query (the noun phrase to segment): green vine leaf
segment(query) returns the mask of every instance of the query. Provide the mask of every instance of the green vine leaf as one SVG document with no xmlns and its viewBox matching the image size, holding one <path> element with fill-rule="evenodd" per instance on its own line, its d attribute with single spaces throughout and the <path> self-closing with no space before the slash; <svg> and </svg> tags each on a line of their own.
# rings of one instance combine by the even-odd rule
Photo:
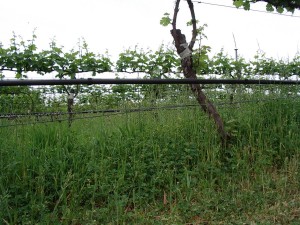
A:
<svg viewBox="0 0 300 225">
<path fill-rule="evenodd" d="M 237 7 L 237 8 L 241 8 L 239 7 L 243 6 L 244 2 L 243 0 L 235 0 L 233 3 L 233 5 Z"/>
<path fill-rule="evenodd" d="M 250 10 L 250 3 L 251 2 L 247 1 L 243 4 L 244 9 L 246 10 Z"/>
<path fill-rule="evenodd" d="M 277 7 L 276 10 L 278 13 L 283 13 L 284 12 L 284 8 L 282 7 Z"/>
<path fill-rule="evenodd" d="M 169 13 L 165 13 L 163 17 L 161 18 L 160 23 L 162 26 L 166 26 L 170 25 L 172 21 L 169 16 L 171 15 Z"/>
<path fill-rule="evenodd" d="M 266 6 L 266 10 L 270 12 L 273 12 L 274 10 L 274 8 L 272 4 L 268 3 Z"/>
</svg>

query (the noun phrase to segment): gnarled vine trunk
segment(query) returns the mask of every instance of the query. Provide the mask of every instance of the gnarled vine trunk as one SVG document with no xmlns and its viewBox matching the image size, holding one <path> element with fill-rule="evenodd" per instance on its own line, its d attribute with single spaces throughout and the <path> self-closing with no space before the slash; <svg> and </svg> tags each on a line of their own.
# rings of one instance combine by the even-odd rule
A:
<svg viewBox="0 0 300 225">
<path fill-rule="evenodd" d="M 185 78 L 197 79 L 196 73 L 193 67 L 192 50 L 193 46 L 195 42 L 197 33 L 196 28 L 196 21 L 193 6 L 192 0 L 187 0 L 191 13 L 192 17 L 193 31 L 193 36 L 190 44 L 187 43 L 185 35 L 180 32 L 182 31 L 176 28 L 176 23 L 177 15 L 179 10 L 179 6 L 180 0 L 177 0 L 174 12 L 173 23 L 173 28 L 171 31 L 175 44 L 177 51 L 181 58 L 181 64 Z M 220 134 L 223 144 L 226 144 L 230 138 L 230 134 L 225 130 L 224 123 L 220 115 L 215 107 L 209 100 L 206 96 L 201 87 L 200 84 L 190 84 L 191 89 L 204 112 L 208 114 L 214 121 L 217 127 L 218 133 Z"/>
</svg>

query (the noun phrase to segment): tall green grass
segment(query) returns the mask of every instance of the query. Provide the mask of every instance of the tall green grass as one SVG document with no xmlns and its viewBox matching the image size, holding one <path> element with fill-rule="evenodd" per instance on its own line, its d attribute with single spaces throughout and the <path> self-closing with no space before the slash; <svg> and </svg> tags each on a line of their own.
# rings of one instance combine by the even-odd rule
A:
<svg viewBox="0 0 300 225">
<path fill-rule="evenodd" d="M 220 107 L 220 111 L 226 122 L 226 126 L 234 135 L 232 142 L 225 148 L 221 146 L 214 125 L 197 107 L 177 110 L 161 110 L 154 112 L 139 112 L 74 121 L 71 128 L 65 122 L 0 128 L 0 224 L 184 224 L 188 223 L 201 224 L 241 224 L 245 223 L 264 224 L 297 224 L 300 220 L 300 176 L 299 172 L 300 140 L 300 99 L 285 99 L 263 102 L 255 102 L 229 107 Z"/>
</svg>

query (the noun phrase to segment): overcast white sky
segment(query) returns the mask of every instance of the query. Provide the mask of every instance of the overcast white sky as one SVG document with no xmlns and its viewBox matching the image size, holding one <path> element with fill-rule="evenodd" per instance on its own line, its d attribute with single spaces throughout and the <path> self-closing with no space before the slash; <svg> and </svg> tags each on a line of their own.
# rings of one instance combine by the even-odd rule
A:
<svg viewBox="0 0 300 225">
<path fill-rule="evenodd" d="M 54 36 L 59 45 L 63 45 L 67 49 L 75 48 L 79 38 L 84 37 L 92 51 L 102 53 L 107 49 L 111 55 L 115 56 L 124 49 L 137 44 L 141 47 L 146 48 L 157 49 L 162 43 L 169 44 L 173 41 L 169 32 L 170 28 L 162 27 L 159 22 L 164 12 L 173 13 L 174 0 L 25 0 L 0 0 L 0 41 L 4 44 L 8 44 L 13 31 L 25 39 L 29 39 L 35 27 L 38 38 L 37 44 L 40 49 L 46 48 Z M 279 58 L 293 57 L 298 50 L 300 43 L 300 17 L 288 17 L 221 7 L 195 3 L 196 18 L 202 23 L 208 23 L 206 32 L 208 39 L 203 43 L 212 46 L 213 52 L 217 52 L 222 48 L 234 57 L 234 43 L 232 33 L 234 33 L 240 55 L 251 59 L 259 47 L 269 56 Z M 186 2 L 182 0 L 180 11 L 178 28 L 182 28 L 186 34 L 190 34 L 190 28 L 186 29 L 185 23 L 189 20 L 190 16 Z M 206 0 L 203 2 L 232 5 L 232 0 Z M 265 4 L 261 3 L 252 4 L 252 9 L 265 10 Z M 300 16 L 300 12 L 296 12 L 294 16 Z"/>
</svg>

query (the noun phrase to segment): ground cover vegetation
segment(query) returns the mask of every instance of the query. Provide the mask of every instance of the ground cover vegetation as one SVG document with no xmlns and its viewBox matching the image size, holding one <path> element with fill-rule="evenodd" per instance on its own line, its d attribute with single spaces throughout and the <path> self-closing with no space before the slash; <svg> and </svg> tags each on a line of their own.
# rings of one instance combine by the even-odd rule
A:
<svg viewBox="0 0 300 225">
<path fill-rule="evenodd" d="M 300 180 L 299 170 L 300 122 L 300 103 L 295 94 L 297 90 L 290 87 L 278 87 L 266 97 L 261 86 L 256 88 L 254 94 L 244 93 L 248 100 L 243 97 L 244 103 L 223 106 L 215 104 L 227 123 L 227 129 L 235 135 L 234 141 L 224 149 L 220 143 L 210 122 L 197 107 L 188 107 L 177 109 L 160 109 L 155 111 L 127 113 L 115 115 L 104 115 L 90 119 L 74 120 L 70 128 L 67 122 L 60 122 L 22 126 L 0 127 L 0 162 L 1 166 L 0 183 L 0 216 L 2 224 L 171 224 L 297 224 L 300 220 L 299 190 Z M 129 100 L 127 108 L 133 107 Z M 8 124 L 14 121 L 4 121 Z"/>
<path fill-rule="evenodd" d="M 0 223 L 5 224 L 298 224 L 300 220 L 300 176 L 299 172 L 300 118 L 299 86 L 263 86 L 205 85 L 200 87 L 211 100 L 224 120 L 224 124 L 231 137 L 231 141 L 225 145 L 221 144 L 213 125 L 201 111 L 195 97 L 187 85 L 88 85 L 54 87 L 0 87 L 0 101 L 1 112 L 0 125 Z M 165 46 L 155 51 L 140 48 L 128 49 L 121 53 L 116 63 L 112 62 L 107 54 L 96 54 L 90 51 L 86 43 L 79 44 L 78 49 L 66 52 L 53 41 L 47 50 L 37 51 L 34 33 L 31 41 L 24 41 L 13 35 L 10 47 L 0 46 L 0 67 L 2 80 L 8 71 L 13 72 L 18 79 L 26 79 L 27 73 L 36 72 L 42 75 L 52 72 L 59 79 L 78 79 L 78 74 L 91 72 L 91 76 L 107 72 L 122 73 L 134 73 L 149 78 L 181 77 L 188 65 L 182 58 L 180 46 L 175 49 Z M 250 79 L 254 78 L 265 79 L 272 74 L 281 79 L 297 78 L 299 74 L 299 54 L 292 59 L 275 60 L 260 52 L 249 62 L 241 57 L 236 61 L 222 51 L 209 58 L 210 47 L 201 44 L 188 58 L 194 63 L 192 68 L 198 78 L 208 74 L 222 78 Z M 48 123 L 38 123 L 38 113 L 65 112 L 70 115 L 68 100 L 70 93 L 76 94 L 72 112 L 91 110 L 122 109 L 114 114 L 101 113 L 96 116 L 78 119 L 76 115 L 72 119 L 72 126 L 66 121 L 51 117 Z M 196 22 L 193 18 L 191 23 L 195 36 L 192 41 L 200 41 L 204 38 L 203 27 L 195 28 Z M 280 6 L 289 10 L 290 5 L 277 5 L 276 1 L 267 1 L 281 11 Z M 247 6 L 251 1 L 235 1 L 236 6 Z M 167 13 L 161 22 L 167 24 L 172 23 Z"/>
</svg>

